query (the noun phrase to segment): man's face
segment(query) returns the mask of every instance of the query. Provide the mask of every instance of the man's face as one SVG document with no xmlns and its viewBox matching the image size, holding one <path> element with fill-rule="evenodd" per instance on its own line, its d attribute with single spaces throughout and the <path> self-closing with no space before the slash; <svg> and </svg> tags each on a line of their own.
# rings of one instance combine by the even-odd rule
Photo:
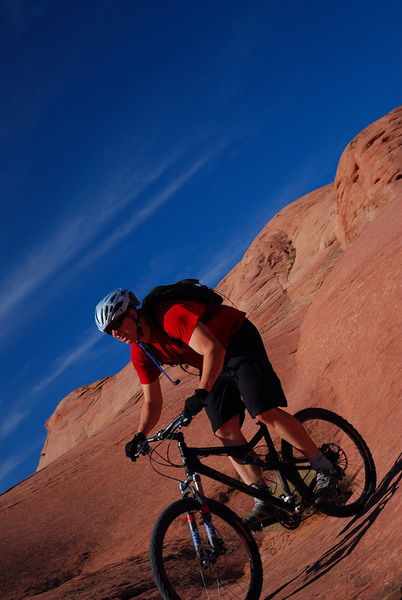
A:
<svg viewBox="0 0 402 600">
<path fill-rule="evenodd" d="M 128 316 L 125 317 L 118 328 L 119 329 L 112 329 L 111 334 L 114 338 L 119 340 L 127 344 L 134 343 L 137 339 L 138 335 L 137 330 L 137 326 L 134 317 L 136 317 L 136 310 L 131 310 Z"/>
</svg>

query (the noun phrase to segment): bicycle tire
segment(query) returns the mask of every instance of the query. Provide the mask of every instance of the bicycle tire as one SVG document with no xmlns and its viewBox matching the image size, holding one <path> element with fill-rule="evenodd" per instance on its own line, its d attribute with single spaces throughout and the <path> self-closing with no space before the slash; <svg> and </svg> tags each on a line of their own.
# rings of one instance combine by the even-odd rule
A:
<svg viewBox="0 0 402 600">
<path fill-rule="evenodd" d="M 151 535 L 149 556 L 152 575 L 163 600 L 213 600 L 224 597 L 240 600 L 258 600 L 261 594 L 263 575 L 260 553 L 252 535 L 233 511 L 220 503 L 206 498 L 214 527 L 223 543 L 226 553 L 221 555 L 213 564 L 212 571 L 216 568 L 216 573 L 211 573 L 202 566 L 200 559 L 196 554 L 186 518 L 187 513 L 192 513 L 199 522 L 199 534 L 203 532 L 201 504 L 193 498 L 177 500 L 165 509 L 160 515 L 155 524 Z M 204 540 L 205 548 L 209 543 Z"/>
<path fill-rule="evenodd" d="M 347 420 L 335 413 L 326 409 L 313 407 L 301 410 L 294 415 L 304 426 L 311 437 L 324 453 L 341 468 L 344 474 L 338 484 L 338 493 L 333 500 L 316 505 L 319 511 L 332 516 L 341 517 L 348 517 L 356 514 L 361 510 L 375 490 L 376 484 L 376 471 L 374 461 L 370 451 L 362 436 Z M 282 440 L 282 453 L 285 460 L 303 456 L 287 442 Z M 305 484 L 312 489 L 314 485 L 315 472 L 312 468 L 302 477 L 298 474 L 301 486 Z"/>
</svg>

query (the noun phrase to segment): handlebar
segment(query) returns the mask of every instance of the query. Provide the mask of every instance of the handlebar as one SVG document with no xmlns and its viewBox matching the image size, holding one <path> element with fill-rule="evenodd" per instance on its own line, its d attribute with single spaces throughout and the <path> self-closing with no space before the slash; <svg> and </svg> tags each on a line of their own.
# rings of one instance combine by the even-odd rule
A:
<svg viewBox="0 0 402 600">
<path fill-rule="evenodd" d="M 162 429 L 157 432 L 155 436 L 147 438 L 146 442 L 150 443 L 158 441 L 162 441 L 169 438 L 170 435 L 173 434 L 182 427 L 185 427 L 189 425 L 192 419 L 185 416 L 183 412 L 182 412 L 169 423 L 166 428 Z"/>
<path fill-rule="evenodd" d="M 148 438 L 141 443 L 138 451 L 135 456 L 138 457 L 142 454 L 145 455 L 150 451 L 149 444 L 155 442 L 162 441 L 174 436 L 175 432 L 184 427 L 188 426 L 191 422 L 192 418 L 186 417 L 183 412 L 177 416 L 168 424 L 166 428 L 159 430 L 156 435 Z"/>
</svg>

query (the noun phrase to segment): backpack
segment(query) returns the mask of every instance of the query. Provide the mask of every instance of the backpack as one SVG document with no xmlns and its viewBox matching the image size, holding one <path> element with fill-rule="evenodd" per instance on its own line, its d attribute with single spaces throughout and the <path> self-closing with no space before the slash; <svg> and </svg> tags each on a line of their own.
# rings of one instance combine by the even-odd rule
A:
<svg viewBox="0 0 402 600">
<path fill-rule="evenodd" d="M 155 309 L 155 305 L 163 302 L 176 301 L 194 301 L 202 303 L 206 305 L 206 309 L 204 315 L 201 320 L 204 324 L 208 321 L 211 315 L 212 306 L 215 304 L 222 304 L 224 298 L 209 287 L 201 283 L 196 279 L 184 279 L 174 284 L 158 286 L 152 289 L 142 300 L 141 307 L 144 313 L 152 318 Z"/>
<path fill-rule="evenodd" d="M 209 319 L 211 315 L 213 305 L 222 304 L 223 300 L 222 296 L 209 287 L 200 283 L 198 279 L 183 279 L 176 283 L 167 285 L 158 286 L 152 289 L 143 299 L 141 303 L 141 311 L 146 317 L 150 318 L 163 334 L 178 345 L 178 363 L 182 369 L 188 372 L 183 366 L 181 360 L 181 350 L 183 345 L 182 341 L 171 336 L 166 333 L 157 321 L 155 313 L 157 304 L 164 302 L 175 301 L 193 301 L 202 303 L 206 305 L 205 313 L 200 321 L 205 324 Z M 159 363 L 153 354 L 149 346 L 141 342 L 142 349 L 148 354 L 155 364 Z"/>
</svg>

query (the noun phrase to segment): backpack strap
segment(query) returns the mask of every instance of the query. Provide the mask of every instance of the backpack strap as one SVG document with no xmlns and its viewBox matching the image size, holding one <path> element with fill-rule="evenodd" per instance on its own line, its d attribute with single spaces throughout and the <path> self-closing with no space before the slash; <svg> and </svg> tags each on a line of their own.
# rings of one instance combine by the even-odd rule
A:
<svg viewBox="0 0 402 600">
<path fill-rule="evenodd" d="M 180 379 L 172 380 L 171 378 L 163 368 L 161 364 L 154 354 L 151 347 L 147 344 L 138 340 L 136 342 L 137 344 L 143 351 L 161 371 L 168 379 L 172 384 L 176 386 L 180 383 Z"/>
<path fill-rule="evenodd" d="M 142 313 L 145 317 L 151 319 L 153 323 L 161 333 L 178 347 L 178 363 L 161 363 L 155 356 L 151 349 L 149 344 L 144 344 L 144 342 L 140 343 L 146 347 L 146 351 L 143 347 L 143 350 L 151 359 L 160 368 L 163 373 L 164 371 L 161 367 L 162 364 L 166 364 L 170 366 L 179 366 L 182 370 L 188 374 L 201 377 L 201 370 L 198 371 L 198 373 L 193 373 L 186 369 L 183 364 L 182 359 L 182 351 L 184 346 L 184 342 L 178 338 L 169 335 L 163 328 L 158 321 L 155 314 L 148 309 Z M 200 320 L 204 323 L 205 315 L 204 313 L 204 317 Z M 209 312 L 211 312 L 212 304 L 209 308 Z M 142 312 L 144 309 L 136 309 Z M 178 304 L 181 301 L 177 301 Z"/>
</svg>

